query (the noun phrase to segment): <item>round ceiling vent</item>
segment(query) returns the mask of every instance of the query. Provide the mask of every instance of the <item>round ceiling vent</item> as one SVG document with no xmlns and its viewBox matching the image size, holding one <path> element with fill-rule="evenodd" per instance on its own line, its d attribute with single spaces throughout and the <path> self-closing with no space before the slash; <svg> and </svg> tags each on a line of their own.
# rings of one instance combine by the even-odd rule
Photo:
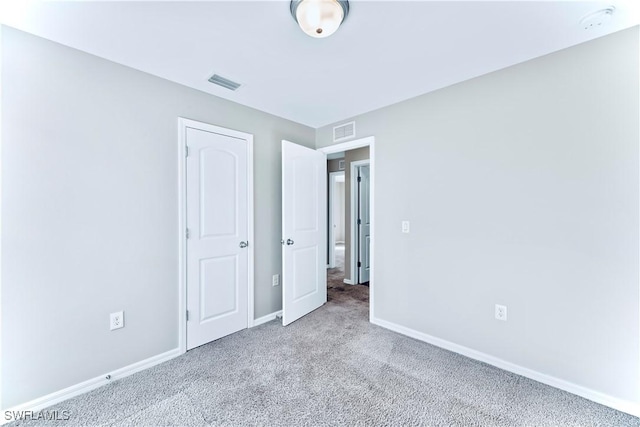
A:
<svg viewBox="0 0 640 427">
<path fill-rule="evenodd" d="M 611 6 L 604 9 L 599 10 L 589 14 L 582 18 L 580 22 L 581 26 L 586 30 L 594 29 L 605 26 L 611 19 L 613 14 L 615 10 L 615 6 Z"/>
</svg>

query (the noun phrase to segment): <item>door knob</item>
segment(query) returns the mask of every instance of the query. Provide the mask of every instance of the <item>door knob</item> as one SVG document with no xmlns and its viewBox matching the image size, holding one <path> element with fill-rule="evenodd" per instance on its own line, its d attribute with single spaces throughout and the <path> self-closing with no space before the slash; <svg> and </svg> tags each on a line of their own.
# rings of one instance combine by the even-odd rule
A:
<svg viewBox="0 0 640 427">
<path fill-rule="evenodd" d="M 294 241 L 290 239 L 287 239 L 286 244 L 289 245 L 293 245 L 294 243 Z"/>
<path fill-rule="evenodd" d="M 240 241 L 239 247 L 242 248 L 246 248 L 248 246 L 248 242 L 246 242 L 242 241 L 241 243 Z"/>
</svg>

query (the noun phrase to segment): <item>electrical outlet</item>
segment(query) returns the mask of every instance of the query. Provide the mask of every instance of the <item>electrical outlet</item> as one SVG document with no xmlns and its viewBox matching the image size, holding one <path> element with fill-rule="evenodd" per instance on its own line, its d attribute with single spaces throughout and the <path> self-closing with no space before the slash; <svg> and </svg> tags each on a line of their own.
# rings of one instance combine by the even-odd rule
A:
<svg viewBox="0 0 640 427">
<path fill-rule="evenodd" d="M 280 282 L 280 275 L 278 274 L 274 274 L 272 277 L 272 286 L 274 287 L 279 286 Z"/>
<path fill-rule="evenodd" d="M 123 311 L 118 311 L 120 312 L 115 312 L 110 314 L 110 330 L 114 330 L 116 329 L 123 328 L 124 326 L 124 320 Z"/>
<path fill-rule="evenodd" d="M 503 321 L 507 321 L 507 307 L 503 305 L 496 304 L 495 307 L 495 319 Z"/>
<path fill-rule="evenodd" d="M 410 231 L 410 222 L 408 221 L 402 221 L 402 232 L 405 233 L 409 233 Z"/>
</svg>

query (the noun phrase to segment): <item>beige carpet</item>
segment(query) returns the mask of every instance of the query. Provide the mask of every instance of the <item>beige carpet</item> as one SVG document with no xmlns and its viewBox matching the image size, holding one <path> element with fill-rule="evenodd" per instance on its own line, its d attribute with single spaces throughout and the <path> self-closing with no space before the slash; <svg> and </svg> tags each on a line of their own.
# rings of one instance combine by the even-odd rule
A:
<svg viewBox="0 0 640 427">
<path fill-rule="evenodd" d="M 347 285 L 333 286 L 329 285 L 329 300 L 326 305 L 284 328 L 277 320 L 226 337 L 193 350 L 180 357 L 55 406 L 49 410 L 69 411 L 70 420 L 55 422 L 25 422 L 12 425 L 189 426 L 324 426 L 616 426 L 640 426 L 639 419 L 542 384 L 375 326 L 368 322 L 368 287 Z"/>
</svg>

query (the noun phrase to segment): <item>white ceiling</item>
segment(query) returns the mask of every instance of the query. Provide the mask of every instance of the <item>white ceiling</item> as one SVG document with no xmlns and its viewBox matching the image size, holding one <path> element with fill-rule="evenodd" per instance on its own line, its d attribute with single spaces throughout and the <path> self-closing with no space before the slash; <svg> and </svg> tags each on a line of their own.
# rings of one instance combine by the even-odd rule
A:
<svg viewBox="0 0 640 427">
<path fill-rule="evenodd" d="M 327 39 L 314 39 L 304 34 L 289 14 L 289 1 L 212 1 L 208 2 L 114 1 L 107 2 L 2 0 L 0 4 L 0 22 L 8 25 L 178 83 L 313 127 L 318 127 L 419 95 L 632 26 L 640 24 L 639 0 L 518 2 L 512 1 L 352 1 L 350 14 L 339 31 Z M 580 25 L 580 19 L 587 14 L 611 5 L 617 8 L 609 25 L 586 31 Z M 206 82 L 214 72 L 243 84 L 236 93 Z"/>
</svg>

